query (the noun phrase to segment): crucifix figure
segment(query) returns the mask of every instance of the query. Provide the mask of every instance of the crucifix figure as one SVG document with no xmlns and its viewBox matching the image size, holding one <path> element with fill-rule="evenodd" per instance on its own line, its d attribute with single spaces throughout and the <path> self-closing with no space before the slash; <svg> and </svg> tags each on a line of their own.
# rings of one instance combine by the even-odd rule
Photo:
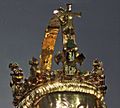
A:
<svg viewBox="0 0 120 108">
<path fill-rule="evenodd" d="M 74 75 L 77 69 L 76 68 L 76 64 L 77 62 L 81 64 L 82 64 L 82 63 L 85 58 L 83 54 L 79 54 L 78 51 L 78 50 L 75 40 L 75 35 L 73 23 L 73 17 L 75 16 L 80 17 L 81 15 L 81 13 L 72 12 L 72 4 L 67 4 L 66 7 L 67 7 L 66 9 L 60 8 L 54 11 L 54 13 L 58 18 L 60 22 L 62 34 L 63 42 L 63 51 L 55 56 L 55 60 L 57 64 L 61 61 L 62 61 L 65 73 L 66 71 L 68 75 Z"/>
<path fill-rule="evenodd" d="M 61 23 L 62 29 L 64 33 L 66 30 L 72 30 L 74 28 L 73 23 L 73 17 L 78 16 L 76 17 L 81 17 L 81 12 L 77 13 L 76 12 L 72 12 L 72 4 L 67 4 L 66 7 L 68 8 L 65 9 L 61 7 L 59 9 L 55 10 L 54 11 L 53 13 L 58 17 Z"/>
</svg>

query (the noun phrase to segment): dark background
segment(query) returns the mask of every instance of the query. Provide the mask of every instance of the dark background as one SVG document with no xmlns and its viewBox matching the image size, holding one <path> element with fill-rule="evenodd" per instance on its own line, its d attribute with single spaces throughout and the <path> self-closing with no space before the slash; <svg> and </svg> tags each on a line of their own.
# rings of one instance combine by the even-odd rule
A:
<svg viewBox="0 0 120 108">
<path fill-rule="evenodd" d="M 120 14 L 120 0 L 0 0 L 0 108 L 12 108 L 12 95 L 11 90 L 9 86 L 10 77 L 9 75 L 10 71 L 8 67 L 8 63 L 15 61 L 20 64 L 24 71 L 27 77 L 28 73 L 29 75 L 29 70 L 28 61 L 34 56 L 38 58 L 41 50 L 41 45 L 44 35 L 45 27 L 46 27 L 54 9 L 58 8 L 61 6 L 65 7 L 65 3 L 73 2 L 73 11 L 82 11 L 82 19 L 75 18 L 74 22 L 76 30 L 77 38 L 77 42 L 81 52 L 83 52 L 86 57 L 86 59 L 82 68 L 92 70 L 92 63 L 93 59 L 98 58 L 103 61 L 105 70 L 106 80 L 106 84 L 108 88 L 106 96 L 106 102 L 109 108 L 119 108 L 120 104 L 120 68 L 119 70 L 120 65 L 119 61 L 120 61 Z M 58 36 L 56 47 L 57 52 L 61 47 L 62 49 L 61 42 L 61 35 Z M 54 67 L 59 67 L 54 64 L 53 68 Z"/>
</svg>

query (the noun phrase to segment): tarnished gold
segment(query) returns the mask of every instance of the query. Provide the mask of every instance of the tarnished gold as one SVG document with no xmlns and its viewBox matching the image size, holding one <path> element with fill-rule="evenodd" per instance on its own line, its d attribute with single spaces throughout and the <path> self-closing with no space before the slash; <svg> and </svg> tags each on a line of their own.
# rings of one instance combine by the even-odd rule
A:
<svg viewBox="0 0 120 108">
<path fill-rule="evenodd" d="M 59 29 L 55 28 L 53 29 L 52 29 L 46 32 L 45 37 L 43 41 L 42 48 L 42 53 L 40 59 L 40 68 L 41 70 L 45 70 L 50 71 L 51 70 L 52 60 L 52 56 L 53 58 L 52 54 L 53 56 L 54 47 L 56 40 Z"/>
<path fill-rule="evenodd" d="M 24 79 L 23 72 L 19 65 L 15 63 L 10 63 L 9 68 L 14 72 L 10 74 L 12 78 L 10 85 L 12 89 L 13 95 L 14 98 L 13 103 L 16 108 L 106 108 L 106 103 L 105 105 L 104 97 L 106 92 L 105 79 L 104 71 L 102 62 L 97 59 L 96 58 L 93 62 L 93 69 L 90 71 L 82 71 L 82 70 L 78 68 L 77 63 L 82 64 L 85 58 L 83 54 L 78 52 L 78 48 L 75 40 L 76 36 L 73 24 L 73 17 L 76 16 L 80 17 L 82 13 L 76 13 L 72 12 L 72 6 L 71 4 L 67 4 L 67 8 L 66 9 L 60 8 L 56 10 L 54 10 L 53 14 L 54 14 L 49 23 L 45 31 L 45 34 L 44 39 L 42 45 L 42 51 L 40 57 L 40 61 L 33 57 L 29 62 L 30 68 L 30 75 L 29 77 Z M 57 37 L 59 30 L 61 30 L 63 42 L 63 50 L 58 52 L 54 57 L 55 62 L 58 64 L 60 63 L 58 62 L 62 62 L 62 68 L 57 70 L 52 70 L 52 62 L 54 49 Z"/>
<path fill-rule="evenodd" d="M 20 102 L 20 104 L 19 104 L 20 106 L 19 107 L 23 107 L 21 105 L 25 104 L 26 102 L 30 102 L 30 105 L 29 106 L 33 105 L 35 100 L 37 102 L 38 99 L 40 100 L 38 102 L 41 100 L 42 100 L 43 97 L 48 94 L 52 93 L 63 92 L 64 93 L 64 92 L 73 92 L 74 93 L 74 92 L 78 92 L 78 93 L 85 93 L 86 94 L 92 95 L 95 96 L 96 100 L 101 100 L 102 97 L 103 97 L 103 94 L 101 94 L 101 91 L 99 90 L 95 87 L 94 86 L 86 83 L 78 83 L 78 82 L 74 82 L 74 81 L 72 81 L 70 82 L 70 81 L 67 81 L 67 82 L 52 82 L 41 86 L 41 85 L 38 85 L 38 87 L 33 90 L 32 90 L 32 92 L 30 92 L 30 94 L 28 96 L 26 96 L 26 98 L 25 98 Z M 30 97 L 32 97 L 32 100 L 31 99 Z M 36 95 L 33 95 L 33 94 L 36 94 Z M 36 99 L 36 97 L 39 97 Z M 35 103 L 37 105 L 38 103 Z M 32 100 L 34 100 L 33 102 Z"/>
<path fill-rule="evenodd" d="M 46 29 L 45 33 L 45 37 L 42 44 L 42 52 L 40 56 L 40 70 L 49 71 L 51 70 L 52 60 L 54 48 L 57 36 L 59 31 L 59 26 L 60 28 L 59 20 L 55 17 L 57 16 L 53 16 L 50 21 L 48 27 Z"/>
</svg>

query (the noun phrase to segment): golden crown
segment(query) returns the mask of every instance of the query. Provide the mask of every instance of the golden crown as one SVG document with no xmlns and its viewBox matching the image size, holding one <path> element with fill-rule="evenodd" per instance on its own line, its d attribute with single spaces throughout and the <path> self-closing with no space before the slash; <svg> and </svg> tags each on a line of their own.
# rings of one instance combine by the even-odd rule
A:
<svg viewBox="0 0 120 108">
<path fill-rule="evenodd" d="M 74 16 L 81 17 L 81 12 L 79 13 L 72 12 L 72 6 L 71 4 L 67 4 L 67 8 L 65 9 L 60 7 L 60 8 L 53 11 L 53 17 L 51 18 L 47 28 L 46 27 L 45 36 L 42 45 L 42 51 L 40 57 L 40 61 L 33 57 L 29 62 L 30 66 L 31 66 L 30 71 L 30 75 L 28 78 L 24 78 L 23 74 L 23 70 L 21 69 L 17 63 L 10 63 L 9 68 L 11 69 L 12 73 L 10 74 L 12 78 L 10 85 L 12 89 L 14 99 L 13 102 L 15 107 L 16 105 L 16 108 L 34 108 L 33 106 L 37 105 L 40 100 L 46 95 L 51 93 L 64 92 L 72 92 L 83 93 L 94 96 L 96 100 L 97 105 L 97 108 L 106 108 L 105 102 L 104 101 L 104 97 L 106 89 L 105 82 L 105 78 L 103 66 L 102 62 L 97 59 L 96 58 L 93 62 L 93 69 L 90 71 L 82 71 L 82 70 L 78 68 L 77 63 L 82 64 L 85 58 L 83 54 L 78 52 L 78 48 L 75 39 L 76 35 L 74 29 L 73 22 L 73 18 Z M 59 30 L 61 30 L 63 42 L 63 50 L 57 53 L 54 57 L 55 62 L 58 64 L 62 61 L 62 68 L 57 70 L 52 70 L 51 68 L 54 49 L 55 44 L 56 40 Z"/>
</svg>

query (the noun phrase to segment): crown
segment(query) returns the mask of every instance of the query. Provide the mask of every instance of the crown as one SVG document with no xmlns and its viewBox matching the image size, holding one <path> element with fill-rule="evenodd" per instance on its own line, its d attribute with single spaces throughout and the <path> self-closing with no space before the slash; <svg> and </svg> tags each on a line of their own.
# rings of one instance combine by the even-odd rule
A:
<svg viewBox="0 0 120 108">
<path fill-rule="evenodd" d="M 42 51 L 40 57 L 40 63 L 39 60 L 33 57 L 29 62 L 30 68 L 30 75 L 28 78 L 24 78 L 23 71 L 19 66 L 17 63 L 10 63 L 9 67 L 12 71 L 10 75 L 11 75 L 12 78 L 10 84 L 11 89 L 12 87 L 13 96 L 14 98 L 13 103 L 16 108 L 30 108 L 33 106 L 37 105 L 40 100 L 48 94 L 57 93 L 71 92 L 72 93 L 82 93 L 90 95 L 94 97 L 97 103 L 96 108 L 106 108 L 106 106 L 104 100 L 105 92 L 106 94 L 105 78 L 103 66 L 103 63 L 97 59 L 93 60 L 93 65 L 92 63 L 93 69 L 90 71 L 83 71 L 79 68 L 77 64 L 82 65 L 83 61 L 84 61 L 85 57 L 83 54 L 78 52 L 78 48 L 76 42 L 76 36 L 73 24 L 73 20 L 74 16 L 81 17 L 81 12 L 77 13 L 76 12 L 72 12 L 72 4 L 67 4 L 67 8 L 65 9 L 61 7 L 60 8 L 53 11 L 53 16 L 50 20 L 48 25 L 45 31 L 45 35 L 44 39 L 42 43 Z M 53 56 L 54 48 L 58 34 L 59 30 L 61 30 L 62 37 L 63 41 L 63 47 L 62 51 L 60 51 L 54 56 Z M 61 68 L 56 70 L 52 70 L 52 59 L 54 58 L 55 62 L 59 65 L 60 61 L 62 63 L 62 67 Z"/>
</svg>

